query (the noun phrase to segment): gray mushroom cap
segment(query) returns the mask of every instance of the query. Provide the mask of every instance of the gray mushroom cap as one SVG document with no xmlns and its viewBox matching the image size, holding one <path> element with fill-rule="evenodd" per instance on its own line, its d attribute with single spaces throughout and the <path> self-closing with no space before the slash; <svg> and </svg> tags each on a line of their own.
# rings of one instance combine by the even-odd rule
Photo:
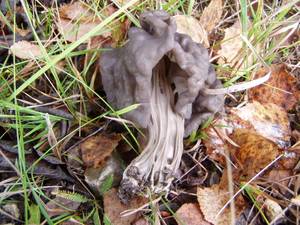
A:
<svg viewBox="0 0 300 225">
<path fill-rule="evenodd" d="M 208 51 L 201 45 L 194 42 L 189 36 L 182 34 L 176 33 L 176 25 L 172 18 L 165 11 L 149 11 L 140 15 L 140 21 L 142 28 L 132 27 L 129 31 L 129 41 L 121 48 L 115 49 L 111 49 L 102 53 L 100 61 L 100 67 L 102 78 L 103 88 L 106 93 L 108 102 L 116 109 L 120 109 L 139 102 L 140 106 L 137 109 L 127 113 L 124 117 L 132 121 L 142 128 L 148 128 L 150 117 L 149 102 L 151 94 L 153 69 L 164 56 L 169 56 L 170 60 L 168 66 L 167 78 L 169 82 L 174 88 L 173 92 L 176 97 L 173 107 L 175 112 L 181 115 L 185 120 L 185 136 L 189 135 L 192 131 L 197 130 L 200 124 L 210 117 L 213 114 L 223 109 L 223 95 L 207 95 L 201 91 L 205 87 L 211 89 L 221 87 L 221 82 L 217 79 L 213 68 L 209 61 Z"/>
</svg>

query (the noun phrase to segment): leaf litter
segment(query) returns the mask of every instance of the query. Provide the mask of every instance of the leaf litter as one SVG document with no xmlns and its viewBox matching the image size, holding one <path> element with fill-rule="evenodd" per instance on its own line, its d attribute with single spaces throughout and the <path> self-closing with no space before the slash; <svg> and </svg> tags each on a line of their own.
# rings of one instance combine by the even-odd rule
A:
<svg viewBox="0 0 300 225">
<path fill-rule="evenodd" d="M 271 66 L 272 71 L 270 79 L 265 83 L 252 89 L 248 90 L 249 101 L 255 101 L 259 102 L 263 104 L 270 103 L 276 104 L 276 105 L 281 107 L 287 111 L 292 110 L 299 101 L 300 97 L 299 82 L 294 76 L 287 72 L 285 65 L 280 64 Z M 262 68 L 256 73 L 256 77 L 260 77 L 266 74 L 266 69 Z"/>
<path fill-rule="evenodd" d="M 232 107 L 227 109 L 225 113 L 214 120 L 210 127 L 203 130 L 207 135 L 200 148 L 192 153 L 195 161 L 197 154 L 206 156 L 197 158 L 198 165 L 187 171 L 195 172 L 195 168 L 204 163 L 207 173 L 212 173 L 211 168 L 223 170 L 223 175 L 220 183 L 214 181 L 210 183 L 205 182 L 194 189 L 180 185 L 167 197 L 171 208 L 166 217 L 162 216 L 164 211 L 158 211 L 155 215 L 163 217 L 164 224 L 176 224 L 230 224 L 231 212 L 230 208 L 226 207 L 217 219 L 216 215 L 231 198 L 227 187 L 229 182 L 225 175 L 227 169 L 225 153 L 229 152 L 230 160 L 233 165 L 233 180 L 235 187 L 243 184 L 268 166 L 279 155 L 283 153 L 291 156 L 282 158 L 257 178 L 259 186 L 251 186 L 233 200 L 235 207 L 235 217 L 238 218 L 249 204 L 245 196 L 249 197 L 250 189 L 254 198 L 253 204 L 259 203 L 258 211 L 270 221 L 274 220 L 283 213 L 283 201 L 274 201 L 274 196 L 281 200 L 275 193 L 279 192 L 284 198 L 291 192 L 290 188 L 295 186 L 295 181 L 288 178 L 297 175 L 296 169 L 299 157 L 297 148 L 289 147 L 295 143 L 291 141 L 292 130 L 289 119 L 290 112 L 294 110 L 300 98 L 296 78 L 282 65 L 272 65 L 272 75 L 268 82 L 247 91 L 246 103 L 240 107 Z M 96 170 L 95 180 L 100 179 L 99 170 L 105 175 L 104 186 L 98 184 L 93 187 L 92 182 L 87 182 L 90 188 L 96 193 L 100 186 L 102 191 L 104 208 L 103 219 L 108 224 L 108 219 L 114 224 L 137 224 L 139 220 L 144 224 L 150 223 L 141 217 L 142 213 L 149 218 L 149 209 L 145 208 L 128 217 L 119 217 L 123 211 L 133 208 L 137 208 L 149 202 L 146 198 L 140 197 L 125 205 L 119 201 L 117 191 L 113 186 L 118 185 L 111 172 L 120 168 L 110 167 L 111 161 L 120 166 L 121 161 L 115 160 L 116 149 L 121 141 L 120 134 L 109 135 L 105 132 L 100 134 L 95 134 L 81 142 L 76 148 L 74 167 L 81 167 L 77 170 L 71 168 L 71 175 L 77 178 L 83 175 L 81 171 Z M 59 33 L 64 36 L 66 41 L 74 42 L 102 21 L 102 16 L 90 9 L 88 5 L 78 1 L 60 7 L 56 20 L 56 25 Z M 220 0 L 212 0 L 204 10 L 199 20 L 192 16 L 180 15 L 173 17 L 177 23 L 177 32 L 189 34 L 195 42 L 210 46 L 208 34 L 218 31 L 216 27 L 224 14 L 224 8 L 227 3 Z M 29 151 L 26 158 L 30 167 L 39 157 L 45 157 L 35 167 L 34 174 L 51 179 L 64 180 L 70 183 L 76 183 L 64 169 L 71 162 L 69 160 L 64 164 L 66 154 L 59 145 L 60 154 L 45 156 L 44 152 L 48 146 L 56 146 L 59 139 L 51 129 L 48 135 L 48 143 L 33 151 L 34 155 Z M 240 35 L 242 30 L 238 19 L 232 26 L 227 27 L 218 54 L 221 58 L 217 63 L 222 66 L 229 66 L 233 68 L 238 63 L 243 44 Z M 102 32 L 91 38 L 86 48 L 99 48 L 105 45 L 116 46 L 122 41 L 127 33 L 130 22 L 126 19 L 122 21 L 117 21 Z M 76 215 L 84 202 L 76 202 L 74 195 L 71 199 L 52 194 L 50 201 L 46 204 L 46 208 L 51 216 L 58 216 L 64 213 Z M 35 60 L 42 56 L 39 47 L 32 42 L 27 40 L 17 42 L 10 47 L 10 52 L 20 59 Z M 16 164 L 16 151 L 8 153 L 2 149 L 6 157 L 0 157 L 1 169 L 7 169 L 11 170 L 11 166 Z M 181 194 L 173 193 L 177 191 L 189 191 L 197 197 L 191 201 L 187 198 L 182 202 L 175 200 Z M 102 11 L 104 17 L 112 14 L 116 9 L 110 5 Z M 263 68 L 256 73 L 255 78 L 261 77 L 267 73 L 267 69 Z M 290 204 L 299 205 L 299 195 L 295 194 Z M 169 222 L 173 208 L 179 218 Z M 70 206 L 68 210 L 52 204 L 53 200 L 65 206 Z M 273 197 L 264 194 L 265 183 Z M 217 167 L 210 166 L 212 161 Z M 74 144 L 72 137 L 70 142 Z M 44 142 L 44 138 L 39 141 Z"/>
</svg>

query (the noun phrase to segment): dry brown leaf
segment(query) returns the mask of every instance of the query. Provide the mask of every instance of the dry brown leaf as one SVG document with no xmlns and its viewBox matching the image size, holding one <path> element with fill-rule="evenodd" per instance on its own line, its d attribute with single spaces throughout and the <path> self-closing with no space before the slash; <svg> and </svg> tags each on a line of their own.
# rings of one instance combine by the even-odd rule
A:
<svg viewBox="0 0 300 225">
<path fill-rule="evenodd" d="M 264 84 L 251 89 L 248 92 L 249 99 L 253 101 L 257 101 L 263 104 L 268 103 L 273 103 L 284 108 L 286 110 L 290 110 L 294 108 L 295 104 L 299 101 L 300 97 L 300 91 L 297 85 L 297 79 L 291 75 L 287 72 L 284 65 L 272 65 L 271 69 L 272 73 L 270 79 Z M 256 77 L 258 78 L 263 76 L 267 73 L 267 69 L 263 68 L 257 72 Z"/>
<path fill-rule="evenodd" d="M 238 56 L 239 52 L 242 48 L 243 46 L 243 42 L 240 36 L 241 32 L 242 32 L 241 25 L 239 20 L 237 20 L 232 26 L 226 29 L 225 30 L 225 36 L 221 44 L 221 48 L 218 52 L 218 53 L 221 57 L 218 62 L 220 64 L 228 63 L 231 65 L 229 66 L 234 66 L 235 63 L 240 60 L 237 56 Z"/>
<path fill-rule="evenodd" d="M 216 120 L 213 125 L 206 130 L 206 132 L 209 138 L 205 139 L 204 143 L 207 149 L 207 154 L 213 159 L 219 162 L 223 165 L 225 165 L 225 160 L 224 156 L 227 140 L 223 137 L 231 135 L 235 129 L 239 128 L 248 129 L 249 131 L 253 131 L 277 144 L 281 149 L 290 145 L 290 138 L 291 132 L 287 113 L 282 108 L 270 103 L 263 105 L 257 102 L 249 103 L 243 107 L 239 108 L 232 108 L 228 114 Z"/>
<path fill-rule="evenodd" d="M 36 59 L 42 56 L 42 52 L 39 47 L 40 46 L 31 43 L 27 41 L 20 41 L 15 43 L 10 47 L 10 49 L 11 53 L 17 57 L 21 59 Z"/>
<path fill-rule="evenodd" d="M 214 185 L 210 187 L 203 187 L 205 188 L 197 187 L 197 197 L 200 207 L 201 211 L 203 214 L 205 219 L 209 222 L 215 225 L 227 225 L 231 224 L 231 215 L 229 207 L 225 208 L 225 210 L 220 214 L 218 218 L 216 216 L 223 207 L 229 200 L 230 196 L 227 190 L 221 189 L 219 185 Z M 235 205 L 236 217 L 237 219 L 241 214 L 245 206 L 245 203 L 242 196 L 238 196 L 238 200 L 235 201 Z"/>
<path fill-rule="evenodd" d="M 66 41 L 74 42 L 76 41 L 88 32 L 97 26 L 102 22 L 101 18 L 97 15 L 84 4 L 80 2 L 75 2 L 62 6 L 59 11 L 59 16 L 56 21 L 56 25 L 59 31 L 64 37 Z M 100 36 L 102 41 L 106 40 L 109 43 L 115 43 L 119 42 L 123 38 L 126 33 L 128 26 L 128 19 L 123 22 L 118 21 L 106 27 L 106 30 L 100 32 L 91 38 Z M 107 16 L 111 15 L 115 10 L 112 6 L 107 6 L 103 11 L 103 15 Z M 86 43 L 89 41 L 88 39 Z"/>
<path fill-rule="evenodd" d="M 62 197 L 56 196 L 55 198 L 50 200 L 46 205 L 46 210 L 49 216 L 51 217 L 60 215 L 66 213 L 75 212 L 79 207 L 81 203 L 72 201 Z"/>
<path fill-rule="evenodd" d="M 194 18 L 195 17 L 184 15 L 175 15 L 177 16 L 173 16 L 177 26 L 177 32 L 189 35 L 192 39 L 194 41 L 202 44 L 206 47 L 210 47 L 209 46 L 208 36 L 206 31 L 199 22 L 199 21 Z"/>
<path fill-rule="evenodd" d="M 200 23 L 205 30 L 209 33 L 213 30 L 220 20 L 222 15 L 223 9 L 223 0 L 212 0 L 209 4 L 204 10 L 200 18 Z"/>
<path fill-rule="evenodd" d="M 64 18 L 65 19 L 74 20 L 74 22 L 79 19 L 81 20 L 79 21 L 86 21 L 91 19 L 95 15 L 91 11 L 86 5 L 79 1 L 76 1 L 76 2 L 68 4 L 63 5 L 59 10 L 60 17 Z"/>
<path fill-rule="evenodd" d="M 179 225 L 210 225 L 210 223 L 205 220 L 203 215 L 202 214 L 198 204 L 194 203 L 185 203 L 187 204 L 183 204 L 176 212 L 176 217 L 175 217 L 178 224 Z"/>
<path fill-rule="evenodd" d="M 72 20 L 63 19 L 63 18 L 58 21 L 57 22 L 57 26 L 60 32 L 64 36 L 65 40 L 72 42 L 75 42 L 85 34 L 91 30 L 98 25 L 99 25 L 100 21 L 88 22 L 82 22 L 74 23 L 70 21 Z M 109 32 L 107 32 L 102 35 L 105 37 L 107 37 L 111 35 L 111 33 Z"/>
<path fill-rule="evenodd" d="M 249 122 L 253 126 L 255 131 L 262 136 L 272 141 L 282 148 L 290 146 L 290 138 L 291 132 L 287 113 L 280 107 L 274 104 L 270 103 L 262 104 L 254 101 L 253 103 L 249 103 L 243 107 L 239 108 L 232 109 L 231 112 L 245 121 Z"/>
<path fill-rule="evenodd" d="M 151 225 L 151 223 L 146 220 L 146 219 L 142 217 L 140 218 L 131 225 Z"/>
<path fill-rule="evenodd" d="M 263 169 L 275 159 L 279 154 L 279 149 L 277 145 L 271 141 L 252 131 L 244 129 L 236 129 L 232 135 L 232 140 L 236 142 L 240 147 L 236 152 L 235 155 L 239 162 L 242 167 L 239 172 L 240 175 L 243 176 L 243 179 L 247 180 L 251 178 Z"/>
<path fill-rule="evenodd" d="M 292 170 L 280 169 L 276 169 L 278 168 L 271 170 L 266 176 L 270 183 L 271 181 L 272 183 L 273 188 L 277 189 L 278 190 L 283 194 L 285 194 L 287 191 L 288 184 L 290 180 L 286 178 L 292 176 Z"/>
<path fill-rule="evenodd" d="M 100 168 L 104 166 L 105 162 L 109 159 L 109 157 L 118 144 L 121 138 L 120 135 L 112 134 L 113 135 L 100 134 L 89 138 L 82 143 L 81 143 L 80 147 L 82 155 L 82 159 L 86 167 Z"/>
<path fill-rule="evenodd" d="M 103 198 L 104 210 L 105 214 L 109 219 L 113 225 L 131 225 L 132 222 L 137 220 L 139 218 L 140 214 L 141 213 L 136 213 L 132 215 L 128 216 L 121 217 L 120 214 L 121 213 L 126 210 L 138 208 L 147 203 L 147 199 L 140 196 L 137 196 L 132 199 L 131 200 L 128 205 L 123 204 L 120 200 L 117 193 L 118 193 L 117 189 L 114 188 L 104 194 Z"/>
<path fill-rule="evenodd" d="M 204 139 L 204 146 L 205 144 L 207 150 L 206 151 L 210 158 L 221 163 L 224 167 L 225 165 L 225 157 L 224 159 L 226 144 L 226 140 L 224 137 L 225 135 L 228 136 L 237 128 L 245 128 L 253 130 L 254 129 L 250 122 L 242 120 L 237 115 L 230 113 L 218 119 L 211 125 L 213 126 L 208 127 L 205 131 L 208 137 L 208 138 Z"/>
</svg>

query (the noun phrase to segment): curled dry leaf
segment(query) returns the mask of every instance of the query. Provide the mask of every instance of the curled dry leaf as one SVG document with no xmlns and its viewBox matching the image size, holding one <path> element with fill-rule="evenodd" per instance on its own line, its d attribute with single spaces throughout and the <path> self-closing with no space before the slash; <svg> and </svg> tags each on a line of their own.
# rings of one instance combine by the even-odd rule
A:
<svg viewBox="0 0 300 225">
<path fill-rule="evenodd" d="M 103 167 L 105 163 L 109 158 L 116 147 L 122 136 L 114 134 L 110 135 L 104 134 L 100 134 L 89 138 L 83 142 L 80 146 L 81 151 L 82 155 L 82 159 L 86 167 L 99 168 Z"/>
<path fill-rule="evenodd" d="M 223 0 L 212 0 L 209 4 L 204 10 L 200 18 L 200 23 L 207 33 L 209 33 L 213 30 L 220 20 L 222 15 L 223 9 Z"/>
<path fill-rule="evenodd" d="M 11 53 L 17 57 L 21 59 L 36 59 L 42 56 L 42 52 L 39 47 L 40 46 L 31 43 L 27 41 L 20 41 L 15 43 L 10 47 L 10 49 Z"/>
<path fill-rule="evenodd" d="M 226 29 L 225 30 L 225 36 L 221 44 L 221 48 L 218 53 L 221 57 L 218 62 L 220 64 L 229 63 L 229 65 L 233 67 L 234 66 L 236 62 L 240 60 L 241 59 L 237 57 L 239 53 L 243 46 L 243 44 L 242 40 L 240 36 L 241 32 L 241 25 L 239 20 L 237 20 L 232 26 Z"/>
<path fill-rule="evenodd" d="M 199 22 L 199 21 L 194 18 L 195 17 L 184 15 L 175 15 L 177 16 L 173 16 L 177 26 L 177 32 L 180 33 L 189 35 L 192 39 L 194 41 L 202 44 L 206 47 L 210 47 L 209 46 L 208 36 L 206 31 Z"/>
<path fill-rule="evenodd" d="M 205 220 L 203 214 L 202 214 L 198 204 L 194 203 L 185 203 L 187 204 L 183 204 L 176 212 L 176 217 L 175 217 L 178 224 L 179 225 L 203 225 L 210 225 L 210 223 Z"/>
<path fill-rule="evenodd" d="M 229 207 L 225 208 L 225 209 L 218 217 L 216 216 L 226 203 L 229 201 L 230 197 L 228 190 L 223 189 L 218 185 L 214 185 L 210 187 L 203 187 L 205 188 L 197 187 L 197 197 L 200 207 L 202 213 L 203 213 L 205 220 L 215 225 L 226 225 L 231 224 L 231 213 Z M 235 218 L 239 217 L 243 211 L 245 207 L 245 202 L 240 194 L 235 201 L 235 209 L 236 213 Z"/>
<path fill-rule="evenodd" d="M 239 162 L 242 168 L 240 168 L 240 174 L 244 177 L 242 178 L 247 180 L 251 178 L 263 169 L 275 159 L 279 154 L 279 149 L 277 145 L 271 141 L 252 131 L 244 129 L 236 129 L 232 135 L 232 140 L 236 142 L 240 147 L 235 153 L 235 156 Z"/>
<path fill-rule="evenodd" d="M 146 203 L 147 203 L 147 199 L 140 196 L 134 198 L 130 201 L 128 205 L 123 204 L 120 200 L 118 196 L 118 190 L 114 188 L 109 191 L 105 193 L 103 197 L 104 211 L 105 214 L 109 219 L 113 225 L 130 225 L 140 217 L 140 213 L 136 213 L 128 216 L 121 217 L 121 213 L 126 210 L 138 208 L 142 206 Z"/>
<path fill-rule="evenodd" d="M 257 101 L 263 104 L 268 103 L 273 103 L 280 106 L 286 110 L 290 110 L 294 108 L 295 104 L 299 101 L 300 97 L 300 91 L 298 87 L 297 79 L 293 76 L 289 74 L 286 70 L 284 65 L 272 65 L 271 69 L 272 71 L 270 79 L 264 84 L 251 89 L 248 92 L 249 99 L 253 101 Z M 263 68 L 257 72 L 256 77 L 262 77 L 267 73 L 267 69 Z"/>
</svg>

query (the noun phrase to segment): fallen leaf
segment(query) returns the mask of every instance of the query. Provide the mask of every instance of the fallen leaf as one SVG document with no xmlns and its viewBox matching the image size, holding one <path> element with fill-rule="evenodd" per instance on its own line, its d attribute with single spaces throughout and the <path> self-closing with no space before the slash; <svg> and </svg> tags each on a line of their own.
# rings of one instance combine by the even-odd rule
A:
<svg viewBox="0 0 300 225">
<path fill-rule="evenodd" d="M 173 16 L 177 26 L 177 32 L 189 35 L 192 39 L 194 41 L 202 44 L 206 47 L 210 47 L 209 46 L 208 36 L 206 31 L 199 22 L 199 21 L 194 18 L 195 17 L 184 15 L 175 15 L 177 16 Z"/>
<path fill-rule="evenodd" d="M 243 107 L 239 108 L 232 108 L 231 112 L 245 121 L 249 122 L 253 126 L 255 131 L 262 136 L 276 143 L 279 147 L 284 148 L 290 146 L 290 139 L 291 131 L 289 123 L 288 115 L 287 115 L 286 111 L 277 105 L 270 103 L 261 104 L 254 101 L 253 103 L 249 103 Z"/>
<path fill-rule="evenodd" d="M 32 168 L 34 174 L 38 175 L 42 175 L 49 178 L 56 179 L 57 181 L 64 180 L 71 182 L 74 182 L 74 180 L 70 175 L 66 173 L 62 166 L 57 164 L 52 164 L 50 163 L 46 160 L 41 159 L 33 154 L 27 154 L 26 157 L 26 162 L 28 166 Z M 0 145 L 0 169 L 8 170 L 12 169 L 11 165 L 16 165 L 17 155 L 10 152 L 6 152 Z M 40 162 L 36 163 L 38 159 L 39 161 Z M 32 172 L 30 169 L 28 172 Z"/>
<path fill-rule="evenodd" d="M 14 43 L 10 48 L 11 53 L 17 57 L 21 59 L 36 59 L 42 56 L 42 53 L 38 45 L 33 44 L 27 41 L 21 41 Z"/>
<path fill-rule="evenodd" d="M 97 26 L 102 22 L 102 18 L 98 15 L 85 4 L 81 2 L 76 1 L 76 2 L 64 5 L 59 10 L 59 16 L 56 20 L 56 24 L 59 31 L 64 37 L 66 41 L 72 42 L 76 41 L 88 32 Z M 104 43 L 113 45 L 117 45 L 117 43 L 123 39 L 129 26 L 129 20 L 124 20 L 123 22 L 119 21 L 116 21 L 106 26 L 103 30 L 96 34 L 85 42 L 87 43 L 94 38 L 94 40 L 90 48 L 99 47 Z M 110 5 L 101 11 L 103 16 L 109 16 L 114 13 L 116 9 Z M 94 42 L 101 39 L 99 43 Z"/>
<path fill-rule="evenodd" d="M 105 214 L 111 222 L 111 224 L 116 225 L 129 225 L 134 221 L 135 221 L 139 218 L 140 214 L 141 213 L 137 213 L 127 216 L 121 217 L 120 213 L 121 213 L 126 210 L 138 208 L 147 203 L 147 199 L 140 196 L 137 196 L 132 199 L 131 200 L 128 205 L 123 204 L 120 200 L 118 196 L 118 190 L 114 188 L 104 194 L 103 198 L 104 210 Z"/>
<path fill-rule="evenodd" d="M 205 188 L 197 187 L 197 197 L 200 208 L 204 216 L 205 220 L 215 225 L 226 225 L 231 224 L 231 215 L 229 207 L 225 208 L 223 212 L 217 218 L 216 216 L 223 207 L 228 201 L 231 198 L 227 190 L 223 189 L 218 185 L 214 185 L 210 187 L 203 187 Z M 245 207 L 245 203 L 240 194 L 238 201 L 235 201 L 236 219 L 240 216 L 242 212 Z"/>
<path fill-rule="evenodd" d="M 59 20 L 58 20 L 56 24 L 60 32 L 64 36 L 65 40 L 72 42 L 74 42 L 76 41 L 84 35 L 95 27 L 101 22 L 96 20 L 93 22 L 82 22 L 74 23 L 69 20 L 63 19 L 63 18 Z M 105 37 L 109 36 L 112 34 L 109 32 L 105 32 L 107 33 L 101 34 Z M 100 34 L 101 33 L 97 34 L 100 35 Z M 96 33 L 95 37 L 97 35 Z"/>
<path fill-rule="evenodd" d="M 179 225 L 210 225 L 210 223 L 205 220 L 203 214 L 202 214 L 198 204 L 194 203 L 184 203 L 176 212 L 176 216 L 175 218 L 178 224 Z"/>
<path fill-rule="evenodd" d="M 226 144 L 227 142 L 224 136 L 228 136 L 237 128 L 246 128 L 251 130 L 255 130 L 254 129 L 250 122 L 242 120 L 237 115 L 230 113 L 228 114 L 215 120 L 214 123 L 205 130 L 206 134 L 207 134 L 208 138 L 204 139 L 203 141 L 206 148 L 206 152 L 209 156 L 212 159 L 219 162 L 220 163 L 224 166 L 226 165 L 225 159 L 224 157 L 226 148 Z"/>
<path fill-rule="evenodd" d="M 253 101 L 257 101 L 263 104 L 268 103 L 273 103 L 280 106 L 286 110 L 290 110 L 294 108 L 295 104 L 299 101 L 300 97 L 300 92 L 296 78 L 287 72 L 284 65 L 280 64 L 281 65 L 272 65 L 271 68 L 272 71 L 270 79 L 265 83 L 254 88 L 248 90 L 248 94 L 249 100 Z M 257 78 L 264 76 L 268 71 L 264 67 L 257 72 L 256 77 Z"/>
<path fill-rule="evenodd" d="M 81 203 L 79 202 L 75 202 L 71 200 L 57 196 L 55 198 L 50 200 L 46 205 L 46 210 L 49 216 L 52 217 L 60 215 L 65 213 L 76 212 L 76 211 L 79 207 Z"/>
<path fill-rule="evenodd" d="M 140 218 L 131 225 L 148 225 L 152 224 L 148 222 L 145 218 L 142 217 Z"/>
<path fill-rule="evenodd" d="M 98 134 L 100 135 L 93 136 L 89 138 L 82 143 L 81 143 L 80 147 L 82 155 L 82 159 L 86 167 L 99 168 L 103 167 L 105 163 L 109 158 L 113 151 L 116 147 L 121 138 L 121 136 L 116 134 L 106 135 L 108 134 Z"/>
<path fill-rule="evenodd" d="M 251 178 L 263 169 L 275 159 L 279 154 L 279 150 L 276 144 L 271 141 L 252 131 L 244 129 L 236 129 L 232 135 L 232 140 L 240 146 L 238 150 L 236 151 L 235 156 L 239 162 L 242 167 L 240 170 L 240 174 L 243 179 L 247 180 Z"/>
<path fill-rule="evenodd" d="M 276 169 L 271 170 L 266 177 L 270 183 L 272 183 L 273 188 L 277 189 L 278 190 L 283 194 L 285 194 L 287 191 L 288 184 L 290 180 L 291 179 L 287 179 L 287 178 L 292 176 L 292 172 L 291 170 L 279 169 L 276 168 Z"/>
<path fill-rule="evenodd" d="M 219 64 L 229 63 L 229 65 L 233 67 L 236 62 L 240 60 L 240 59 L 241 58 L 237 57 L 239 53 L 243 46 L 243 42 L 240 36 L 241 32 L 241 25 L 239 20 L 237 20 L 232 26 L 226 29 L 225 30 L 225 36 L 221 44 L 221 48 L 218 52 L 218 53 L 221 57 L 218 61 Z"/>
<path fill-rule="evenodd" d="M 220 20 L 222 15 L 223 9 L 223 0 L 212 0 L 206 8 L 204 9 L 202 14 L 200 18 L 200 23 L 205 30 L 209 33 L 213 30 Z"/>
<path fill-rule="evenodd" d="M 80 19 L 80 21 L 89 21 L 94 15 L 94 13 L 83 3 L 79 1 L 76 1 L 76 2 L 68 4 L 66 4 L 60 7 L 59 12 L 60 16 L 63 18 L 76 21 L 78 19 Z"/>
<path fill-rule="evenodd" d="M 291 131 L 287 113 L 280 107 L 271 103 L 268 103 L 263 105 L 258 102 L 252 102 L 240 108 L 231 108 L 229 113 L 218 119 L 209 127 L 205 131 L 208 137 L 204 142 L 207 150 L 207 154 L 213 159 L 219 162 L 223 165 L 225 165 L 225 160 L 224 156 L 226 145 L 229 142 L 223 137 L 230 136 L 236 129 L 241 128 L 254 132 L 276 143 L 280 148 L 284 148 L 290 146 L 290 139 Z"/>
</svg>

